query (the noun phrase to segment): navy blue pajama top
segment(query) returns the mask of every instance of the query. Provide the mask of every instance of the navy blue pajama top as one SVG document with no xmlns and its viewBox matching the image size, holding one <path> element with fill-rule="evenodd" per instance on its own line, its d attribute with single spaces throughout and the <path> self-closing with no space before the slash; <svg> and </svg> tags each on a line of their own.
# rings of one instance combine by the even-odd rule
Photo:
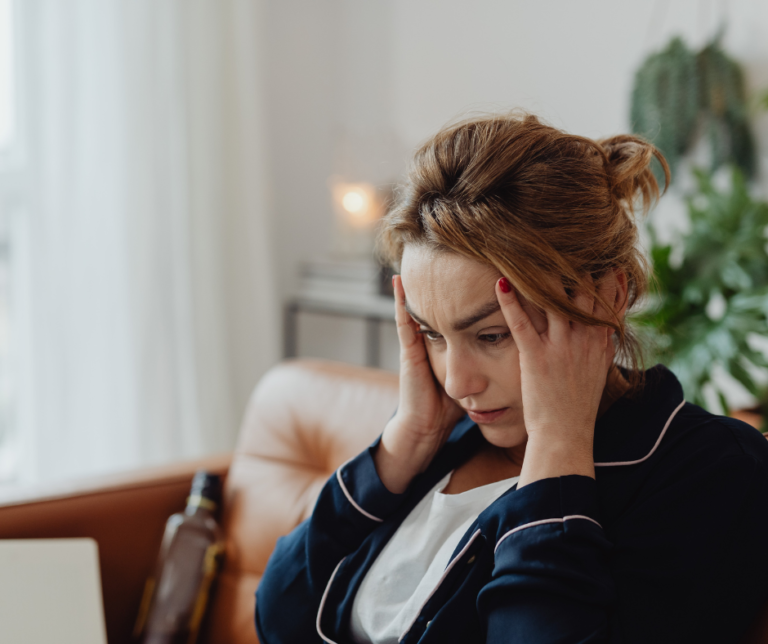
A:
<svg viewBox="0 0 768 644">
<path fill-rule="evenodd" d="M 505 493 L 480 514 L 458 545 L 442 579 L 401 643 L 521 644 L 738 642 L 768 595 L 768 443 L 757 430 L 737 420 L 716 416 L 684 401 L 681 386 L 673 374 L 660 365 L 646 372 L 647 383 L 640 397 L 616 401 L 596 423 L 594 447 L 596 479 L 577 475 L 545 479 Z M 477 425 L 465 418 L 456 425 L 449 439 L 426 472 L 418 476 L 403 495 L 390 493 L 377 476 L 372 456 L 378 442 L 339 468 L 324 486 L 311 517 L 278 541 L 256 593 L 256 626 L 261 644 L 347 643 L 353 599 L 368 569 L 410 511 L 446 474 L 468 459 L 484 440 Z"/>
</svg>

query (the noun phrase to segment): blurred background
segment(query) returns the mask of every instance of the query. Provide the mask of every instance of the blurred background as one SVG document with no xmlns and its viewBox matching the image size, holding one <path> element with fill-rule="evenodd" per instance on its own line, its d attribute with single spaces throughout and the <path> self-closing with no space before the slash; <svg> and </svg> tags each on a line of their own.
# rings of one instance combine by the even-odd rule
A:
<svg viewBox="0 0 768 644">
<path fill-rule="evenodd" d="M 683 380 L 688 397 L 719 412 L 759 407 L 765 399 L 768 278 L 766 189 L 768 185 L 768 4 L 759 0 L 439 0 L 0 0 L 0 487 L 47 483 L 232 450 L 247 399 L 262 373 L 286 355 L 313 356 L 397 370 L 397 343 L 384 273 L 371 253 L 374 229 L 414 148 L 452 118 L 521 107 L 570 132 L 596 138 L 633 131 L 654 140 L 674 162 L 674 181 L 642 235 L 660 279 L 638 320 L 649 336 L 651 357 L 669 363 Z"/>
</svg>

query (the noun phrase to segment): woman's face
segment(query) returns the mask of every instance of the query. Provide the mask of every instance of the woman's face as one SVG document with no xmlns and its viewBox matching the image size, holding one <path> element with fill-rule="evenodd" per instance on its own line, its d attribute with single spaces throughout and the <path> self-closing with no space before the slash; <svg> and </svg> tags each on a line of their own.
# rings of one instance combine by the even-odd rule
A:
<svg viewBox="0 0 768 644">
<path fill-rule="evenodd" d="M 499 447 L 509 448 L 524 444 L 527 438 L 523 417 L 519 355 L 495 295 L 495 283 L 502 275 L 494 268 L 452 253 L 435 251 L 419 245 L 406 245 L 402 259 L 401 273 L 408 309 L 414 319 L 420 326 L 434 374 L 449 396 L 461 406 L 479 426 L 486 440 Z M 546 318 L 527 304 L 526 310 L 540 334 L 546 329 Z"/>
</svg>

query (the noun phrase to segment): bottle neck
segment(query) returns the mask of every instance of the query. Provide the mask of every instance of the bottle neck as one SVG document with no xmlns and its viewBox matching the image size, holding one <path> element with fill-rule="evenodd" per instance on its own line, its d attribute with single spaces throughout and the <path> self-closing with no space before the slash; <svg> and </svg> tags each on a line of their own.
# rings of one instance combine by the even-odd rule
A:
<svg viewBox="0 0 768 644">
<path fill-rule="evenodd" d="M 204 513 L 213 515 L 217 509 L 217 504 L 213 501 L 200 495 L 190 495 L 187 499 L 187 503 L 185 513 L 189 515 Z"/>
</svg>

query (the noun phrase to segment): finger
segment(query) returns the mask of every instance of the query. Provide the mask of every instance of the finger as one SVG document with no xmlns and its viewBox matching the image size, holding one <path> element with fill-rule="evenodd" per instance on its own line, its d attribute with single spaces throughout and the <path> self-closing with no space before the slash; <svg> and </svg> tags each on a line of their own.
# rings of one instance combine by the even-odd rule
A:
<svg viewBox="0 0 768 644">
<path fill-rule="evenodd" d="M 574 299 L 574 305 L 587 316 L 592 316 L 595 302 L 595 298 L 581 288 L 577 293 Z M 576 330 L 583 330 L 587 326 L 578 321 L 575 320 L 571 322 L 572 328 Z"/>
<path fill-rule="evenodd" d="M 406 304 L 405 293 L 400 275 L 393 276 L 393 287 L 395 298 L 395 318 L 398 337 L 402 348 L 410 348 L 422 340 L 421 336 L 417 332 L 418 326 L 408 312 L 405 305 Z"/>
<path fill-rule="evenodd" d="M 609 273 L 600 279 L 597 289 L 597 296 L 595 302 L 593 315 L 599 318 L 607 321 L 616 322 L 616 313 L 614 309 L 618 303 L 617 301 L 618 293 L 618 286 L 615 275 L 613 271 L 609 271 Z"/>
<path fill-rule="evenodd" d="M 567 337 L 570 331 L 570 326 L 568 320 L 560 312 L 547 308 L 546 312 L 549 328 L 548 334 L 553 341 L 560 341 Z M 567 296 L 567 293 L 561 281 L 553 278 L 549 278 L 549 282 L 553 285 L 554 289 Z"/>
<path fill-rule="evenodd" d="M 525 297 L 518 293 L 518 299 L 523 309 L 530 319 L 537 333 L 540 335 L 546 332 L 548 328 L 548 322 L 546 314 L 544 310 L 537 307 L 526 299 Z"/>
<path fill-rule="evenodd" d="M 495 290 L 502 312 L 515 342 L 521 352 L 534 351 L 541 345 L 541 340 L 529 316 L 523 308 L 516 291 L 506 277 L 502 277 L 496 282 Z"/>
</svg>

